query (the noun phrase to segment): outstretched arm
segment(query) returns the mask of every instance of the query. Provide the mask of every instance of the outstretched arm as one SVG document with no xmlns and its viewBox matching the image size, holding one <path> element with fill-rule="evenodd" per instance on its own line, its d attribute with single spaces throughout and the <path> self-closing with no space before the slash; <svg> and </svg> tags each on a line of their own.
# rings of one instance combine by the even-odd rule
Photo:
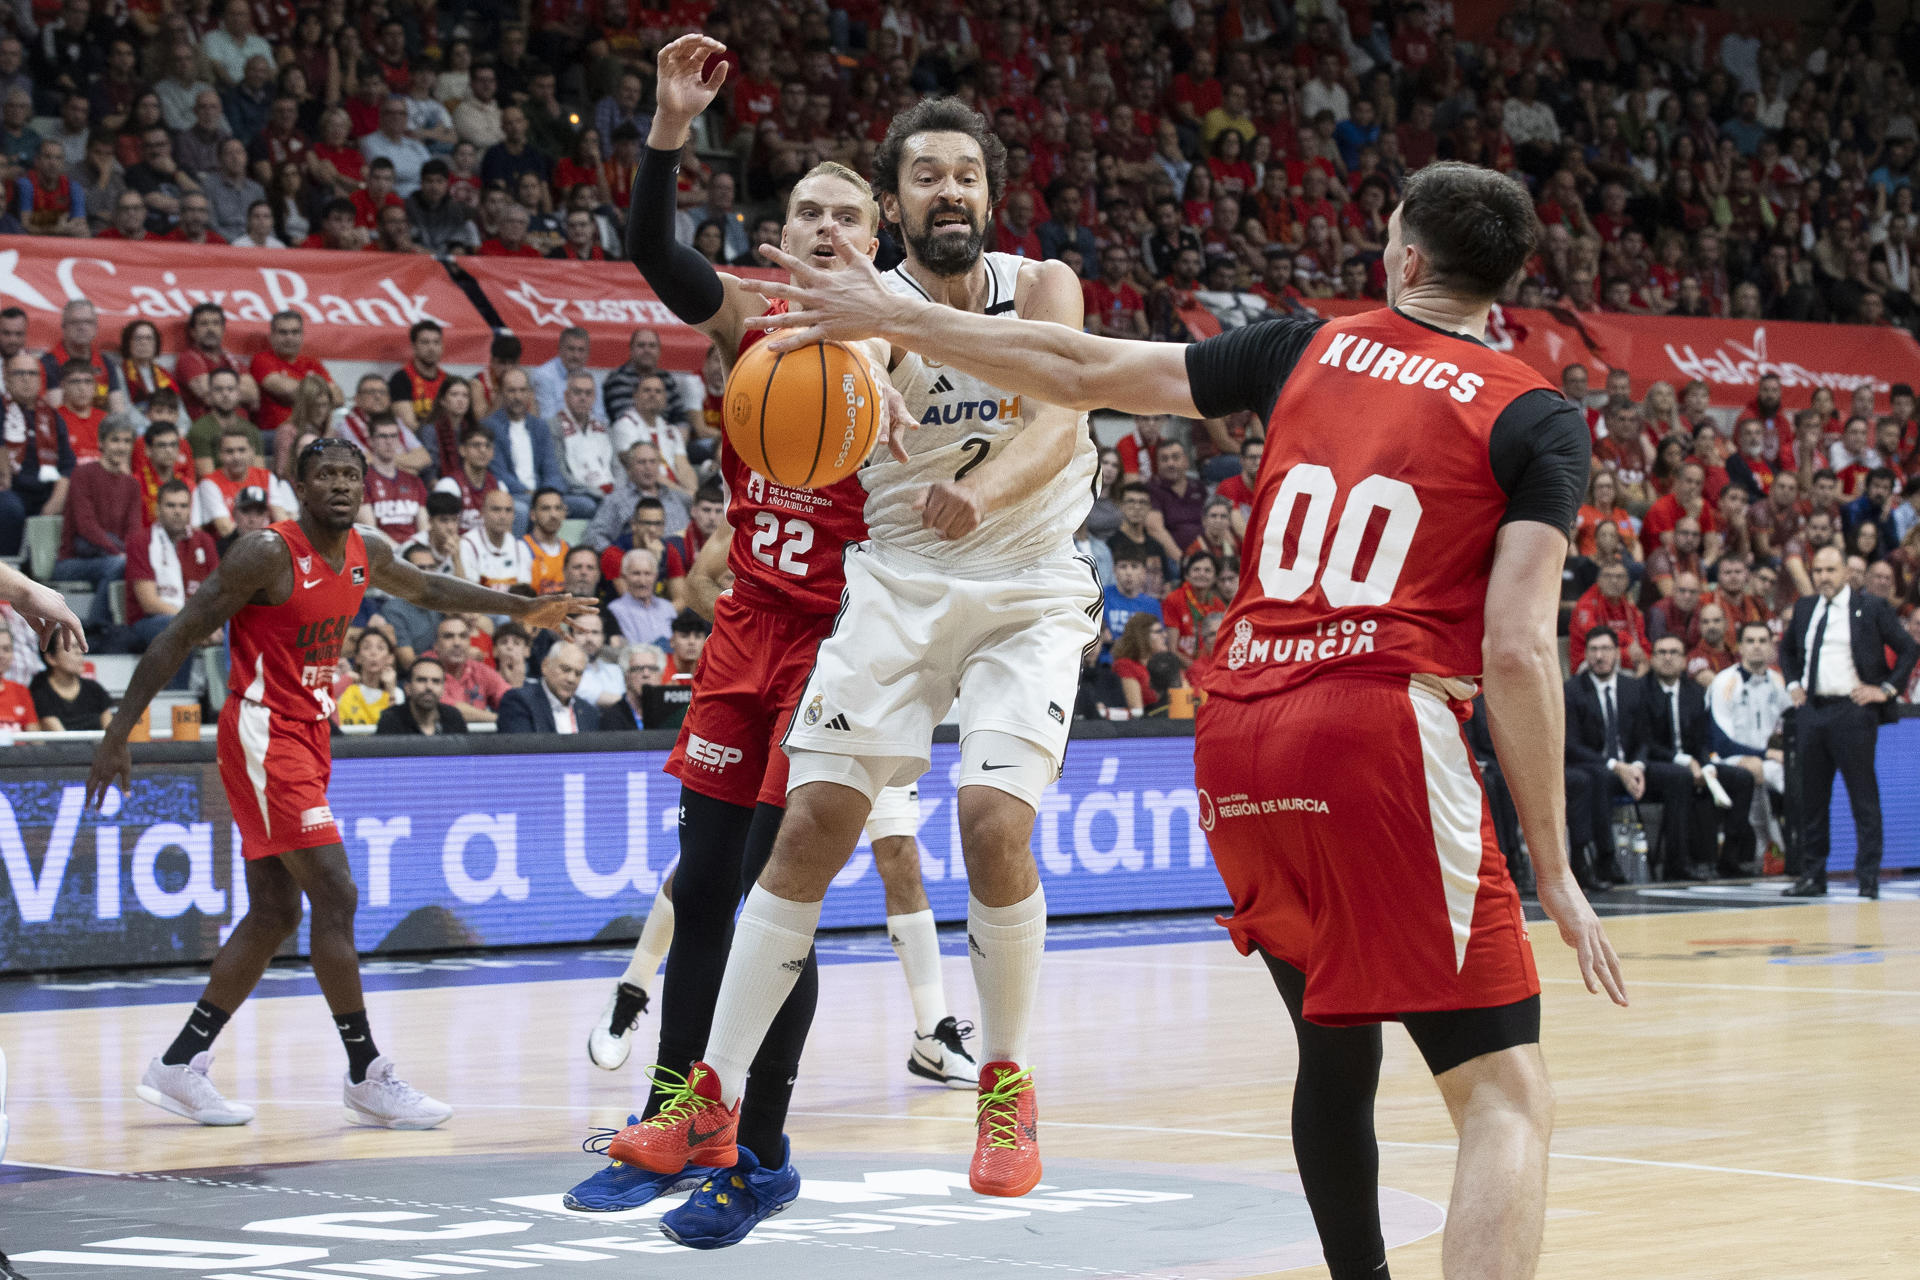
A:
<svg viewBox="0 0 1920 1280">
<path fill-rule="evenodd" d="M 750 318 L 746 327 L 789 330 L 773 339 L 776 350 L 788 350 L 824 339 L 847 341 L 876 337 L 947 363 L 1005 390 L 1080 411 L 1106 407 L 1124 412 L 1200 418 L 1186 374 L 1185 345 L 1098 337 L 1045 319 L 1014 319 L 970 313 L 886 290 L 874 265 L 855 250 L 844 233 L 836 229 L 833 238 L 840 265 L 829 272 L 771 247 L 761 250 L 768 260 L 790 271 L 790 283 L 743 279 L 741 288 L 790 303 L 788 313 Z"/>
<path fill-rule="evenodd" d="M 390 540 L 376 530 L 363 527 L 359 530 L 367 549 L 372 585 L 427 610 L 441 613 L 460 612 L 511 616 L 535 628 L 556 628 L 569 619 L 598 610 L 598 602 L 568 595 L 529 597 L 498 591 L 449 575 L 421 570 L 398 556 Z"/>
<path fill-rule="evenodd" d="M 285 542 L 275 532 L 259 531 L 236 540 L 212 575 L 195 591 L 143 655 L 96 752 L 87 785 L 86 804 L 97 807 L 109 786 L 117 782 L 124 791 L 130 781 L 131 763 L 127 745 L 128 734 L 150 702 L 182 666 L 194 650 L 250 601 L 292 593 L 292 565 Z"/>
</svg>

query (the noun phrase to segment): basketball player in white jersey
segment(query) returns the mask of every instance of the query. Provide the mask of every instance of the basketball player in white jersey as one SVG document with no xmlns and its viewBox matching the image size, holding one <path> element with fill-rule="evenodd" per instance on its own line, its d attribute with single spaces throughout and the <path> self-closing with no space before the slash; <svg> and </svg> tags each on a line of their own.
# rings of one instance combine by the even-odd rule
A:
<svg viewBox="0 0 1920 1280">
<path fill-rule="evenodd" d="M 906 461 L 883 457 L 863 470 L 870 538 L 846 551 L 846 589 L 836 630 L 824 641 L 783 746 L 790 760 L 786 816 L 773 852 L 739 919 L 703 1062 L 691 1069 L 685 1095 L 667 1108 L 678 1122 L 635 1133 L 622 1158 L 659 1171 L 734 1163 L 736 1106 L 754 1053 L 806 960 L 828 884 L 848 859 L 880 788 L 913 781 L 928 769 L 931 731 L 957 699 L 961 744 L 957 815 L 970 882 L 969 947 L 980 1003 L 982 1044 L 972 1188 L 982 1194 L 1022 1196 L 1040 1180 L 1036 1107 L 1027 1044 L 1045 932 L 1045 904 L 1029 842 L 1041 795 L 1059 774 L 1082 651 L 1097 639 L 1098 585 L 1091 562 L 1075 554 L 1071 537 L 1090 507 L 1097 452 L 1079 412 L 1018 397 L 897 348 L 889 356 L 889 373 L 920 425 L 905 440 Z M 886 276 L 887 286 L 967 311 L 1083 326 L 1080 281 L 1065 264 L 982 253 L 989 215 L 1004 186 L 1005 152 L 980 115 L 953 100 L 929 100 L 896 117 L 876 155 L 873 187 L 907 244 L 905 264 Z"/>
</svg>

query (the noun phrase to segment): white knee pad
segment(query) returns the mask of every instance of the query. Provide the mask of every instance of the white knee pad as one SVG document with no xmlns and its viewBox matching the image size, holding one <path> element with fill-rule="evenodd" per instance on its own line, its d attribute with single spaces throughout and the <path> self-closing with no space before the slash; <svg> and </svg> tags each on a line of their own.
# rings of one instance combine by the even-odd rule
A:
<svg viewBox="0 0 1920 1280">
<path fill-rule="evenodd" d="M 876 797 L 866 823 L 867 834 L 872 841 L 898 837 L 916 838 L 921 816 L 917 785 L 888 786 Z"/>
<path fill-rule="evenodd" d="M 861 757 L 787 747 L 789 762 L 788 795 L 807 783 L 829 782 L 858 791 L 873 805 L 886 787 L 911 785 L 927 769 L 927 761 L 911 757 Z"/>
<path fill-rule="evenodd" d="M 1043 791 L 1059 777 L 1060 763 L 1044 748 L 1023 738 L 995 730 L 981 729 L 968 734 L 961 742 L 961 766 L 958 788 L 976 785 L 1000 790 L 1025 802 L 1038 811 Z"/>
</svg>

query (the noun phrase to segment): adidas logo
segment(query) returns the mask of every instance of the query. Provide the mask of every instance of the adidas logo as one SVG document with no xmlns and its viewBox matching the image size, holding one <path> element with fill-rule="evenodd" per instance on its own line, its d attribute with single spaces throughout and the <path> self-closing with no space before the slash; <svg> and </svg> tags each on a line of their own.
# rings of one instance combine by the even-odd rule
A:
<svg viewBox="0 0 1920 1280">
<path fill-rule="evenodd" d="M 891 945 L 898 947 L 903 945 L 901 939 L 896 935 L 889 934 L 889 938 Z"/>
<path fill-rule="evenodd" d="M 825 728 L 844 732 L 850 732 L 850 725 L 843 713 L 836 715 L 826 723 Z"/>
<path fill-rule="evenodd" d="M 785 971 L 798 974 L 804 971 L 806 960 L 804 956 L 781 963 L 781 968 Z"/>
<path fill-rule="evenodd" d="M 954 388 L 948 377 L 942 374 L 936 381 L 930 390 L 930 394 L 940 394 L 952 392 Z"/>
<path fill-rule="evenodd" d="M 984 957 L 984 950 L 977 941 L 973 934 L 969 930 L 968 937 L 968 942 L 969 950 L 974 954 Z"/>
</svg>

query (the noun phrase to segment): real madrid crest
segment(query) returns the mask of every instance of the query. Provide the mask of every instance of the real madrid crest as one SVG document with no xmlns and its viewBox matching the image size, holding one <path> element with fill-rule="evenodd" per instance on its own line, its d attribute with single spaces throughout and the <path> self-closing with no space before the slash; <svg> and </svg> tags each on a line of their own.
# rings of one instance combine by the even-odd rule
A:
<svg viewBox="0 0 1920 1280">
<path fill-rule="evenodd" d="M 802 721 L 808 726 L 813 726 L 819 722 L 822 712 L 822 695 L 816 694 L 805 710 Z"/>
</svg>

